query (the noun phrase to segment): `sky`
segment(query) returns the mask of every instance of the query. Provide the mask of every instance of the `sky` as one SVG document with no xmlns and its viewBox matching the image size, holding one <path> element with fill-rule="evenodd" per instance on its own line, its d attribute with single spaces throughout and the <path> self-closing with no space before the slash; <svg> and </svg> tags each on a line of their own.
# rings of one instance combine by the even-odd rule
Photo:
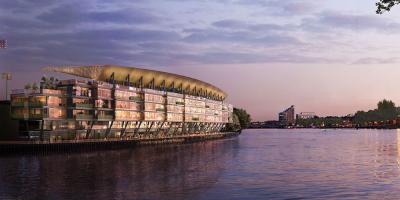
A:
<svg viewBox="0 0 400 200">
<path fill-rule="evenodd" d="M 394 8 L 391 12 L 380 15 L 375 14 L 375 0 L 284 0 L 124 0 L 120 1 L 108 0 L 12 0 L 0 0 L 0 39 L 8 39 L 8 49 L 0 49 L 0 72 L 11 72 L 14 78 L 10 83 L 12 89 L 22 88 L 26 83 L 38 82 L 43 75 L 66 78 L 62 75 L 45 73 L 40 68 L 47 66 L 109 64 L 140 67 L 170 72 L 197 78 L 215 85 L 228 93 L 227 101 L 238 107 L 246 109 L 255 121 L 275 120 L 277 113 L 294 104 L 297 112 L 314 112 L 320 116 L 345 115 L 361 110 L 373 109 L 378 101 L 385 98 L 392 100 L 400 106 L 400 69 L 397 65 L 400 61 L 400 41 L 398 37 L 400 30 L 400 8 Z M 4 99 L 5 83 L 3 79 L 0 83 L 0 96 Z"/>
</svg>

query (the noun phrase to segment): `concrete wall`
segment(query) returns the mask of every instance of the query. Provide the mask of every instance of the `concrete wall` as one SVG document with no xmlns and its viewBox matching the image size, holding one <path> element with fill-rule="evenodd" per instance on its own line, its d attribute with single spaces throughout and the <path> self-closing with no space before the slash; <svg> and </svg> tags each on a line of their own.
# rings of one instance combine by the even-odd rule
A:
<svg viewBox="0 0 400 200">
<path fill-rule="evenodd" d="M 16 140 L 18 137 L 18 121 L 16 120 L 12 120 L 10 114 L 10 102 L 8 101 L 0 101 L 0 141 L 5 140 Z"/>
</svg>

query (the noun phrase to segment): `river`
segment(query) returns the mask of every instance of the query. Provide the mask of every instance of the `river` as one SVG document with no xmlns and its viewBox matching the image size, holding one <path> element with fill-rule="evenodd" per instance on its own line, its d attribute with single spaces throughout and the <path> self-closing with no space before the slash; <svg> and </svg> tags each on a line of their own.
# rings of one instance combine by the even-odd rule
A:
<svg viewBox="0 0 400 200">
<path fill-rule="evenodd" d="M 292 129 L 288 130 L 260 129 L 258 130 L 244 130 L 239 137 L 181 145 L 149 146 L 131 149 L 76 153 L 52 154 L 36 156 L 31 155 L 7 156 L 0 157 L 0 199 L 153 199 L 297 199 L 400 199 L 400 130 L 332 130 Z"/>
</svg>

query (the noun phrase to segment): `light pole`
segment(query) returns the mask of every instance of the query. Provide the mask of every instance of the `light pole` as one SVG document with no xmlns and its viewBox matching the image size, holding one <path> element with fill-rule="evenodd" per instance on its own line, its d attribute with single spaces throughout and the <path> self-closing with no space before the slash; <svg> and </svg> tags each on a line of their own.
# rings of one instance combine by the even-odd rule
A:
<svg viewBox="0 0 400 200">
<path fill-rule="evenodd" d="M 6 93 L 5 100 L 9 99 L 8 98 L 8 80 L 11 80 L 12 78 L 11 73 L 2 73 L 2 79 L 5 79 L 6 83 Z M 7 40 L 1 39 L 0 42 L 0 49 L 6 49 L 7 47 Z"/>
<path fill-rule="evenodd" d="M 5 86 L 6 84 L 5 93 L 5 100 L 8 100 L 8 81 L 12 79 L 12 77 L 11 73 L 2 73 L 2 79 L 4 79 L 6 83 Z"/>
</svg>

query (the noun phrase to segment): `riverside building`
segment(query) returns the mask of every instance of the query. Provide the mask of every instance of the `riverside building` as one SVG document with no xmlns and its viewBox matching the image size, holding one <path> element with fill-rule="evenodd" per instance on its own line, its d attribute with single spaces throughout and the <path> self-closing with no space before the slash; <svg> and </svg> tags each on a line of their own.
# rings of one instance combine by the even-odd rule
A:
<svg viewBox="0 0 400 200">
<path fill-rule="evenodd" d="M 292 106 L 288 108 L 282 112 L 279 113 L 279 121 L 282 127 L 283 126 L 293 126 L 295 123 L 295 112 L 294 105 L 292 105 Z"/>
<path fill-rule="evenodd" d="M 168 137 L 177 135 L 206 134 L 219 132 L 225 128 L 226 124 L 232 123 L 233 106 L 225 102 L 226 94 L 218 88 L 210 84 L 191 78 L 174 74 L 137 68 L 103 65 L 101 66 L 60 67 L 45 68 L 50 72 L 59 72 L 89 79 L 85 80 L 72 79 L 68 80 L 43 79 L 39 88 L 30 89 L 14 90 L 11 95 L 11 112 L 12 118 L 19 121 L 19 134 L 21 138 L 32 139 L 39 139 L 43 141 L 76 140 L 114 138 L 151 138 Z"/>
<path fill-rule="evenodd" d="M 312 119 L 318 116 L 313 112 L 300 112 L 300 113 L 296 115 L 296 119 Z"/>
</svg>

